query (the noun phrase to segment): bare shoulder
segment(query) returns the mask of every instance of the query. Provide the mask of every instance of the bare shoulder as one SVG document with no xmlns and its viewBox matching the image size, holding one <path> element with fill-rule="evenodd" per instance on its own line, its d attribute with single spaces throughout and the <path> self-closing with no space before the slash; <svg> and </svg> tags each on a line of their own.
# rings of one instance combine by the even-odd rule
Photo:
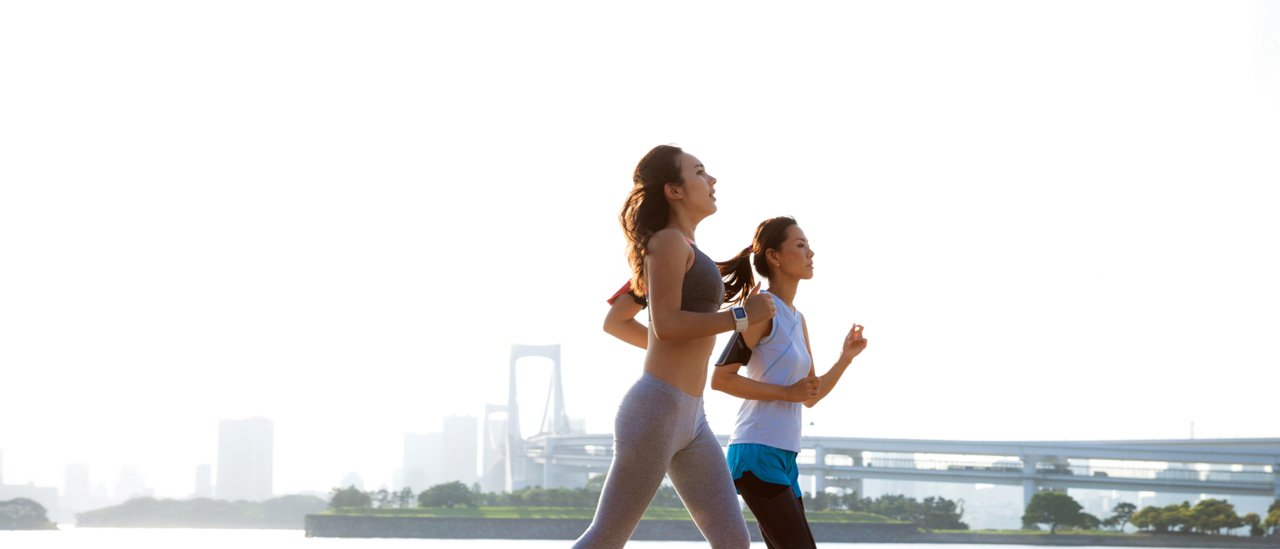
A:
<svg viewBox="0 0 1280 549">
<path fill-rule="evenodd" d="M 665 228 L 654 233 L 650 238 L 646 247 L 649 255 L 674 255 L 691 254 L 693 249 L 678 230 L 670 228 Z"/>
</svg>

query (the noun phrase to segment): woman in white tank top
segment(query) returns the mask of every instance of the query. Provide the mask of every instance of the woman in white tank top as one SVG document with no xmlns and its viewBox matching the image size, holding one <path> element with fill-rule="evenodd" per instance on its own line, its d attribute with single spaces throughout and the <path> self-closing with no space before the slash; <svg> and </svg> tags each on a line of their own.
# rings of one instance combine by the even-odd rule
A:
<svg viewBox="0 0 1280 549">
<path fill-rule="evenodd" d="M 838 359 L 822 377 L 816 375 L 804 317 L 793 305 L 800 281 L 812 278 L 814 253 L 804 233 L 791 217 L 778 217 L 760 223 L 752 245 L 738 257 L 744 262 L 751 258 L 757 272 L 769 280 L 768 294 L 775 300 L 776 312 L 772 321 L 751 325 L 741 335 L 752 355 L 745 364 L 729 364 L 716 368 L 711 381 L 712 388 L 745 399 L 739 411 L 727 458 L 735 486 L 752 511 L 768 547 L 802 548 L 815 546 L 804 512 L 798 481 L 797 454 L 800 449 L 801 405 L 811 407 L 830 393 L 852 361 L 867 345 L 860 325 L 854 324 L 845 339 Z"/>
</svg>

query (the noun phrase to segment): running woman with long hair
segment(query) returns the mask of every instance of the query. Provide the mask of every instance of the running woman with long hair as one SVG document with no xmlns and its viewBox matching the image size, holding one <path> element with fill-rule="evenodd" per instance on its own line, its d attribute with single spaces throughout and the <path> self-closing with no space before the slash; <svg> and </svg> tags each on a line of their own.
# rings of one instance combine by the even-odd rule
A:
<svg viewBox="0 0 1280 549">
<path fill-rule="evenodd" d="M 737 256 L 742 266 L 753 263 L 757 272 L 769 281 L 767 291 L 760 293 L 774 301 L 777 312 L 772 321 L 751 325 L 740 335 L 752 352 L 741 375 L 742 364 L 727 364 L 714 369 L 711 388 L 745 399 L 739 410 L 733 434 L 729 439 L 728 462 L 735 486 L 751 510 L 768 547 L 794 549 L 816 546 L 805 516 L 796 460 L 799 451 L 802 421 L 801 405 L 812 407 L 830 393 L 853 360 L 867 345 L 862 326 L 854 323 L 842 344 L 841 353 L 833 366 L 820 377 L 816 375 L 805 317 L 793 306 L 800 282 L 814 277 L 814 253 L 805 234 L 792 217 L 775 217 L 759 224 L 752 245 Z"/>
<path fill-rule="evenodd" d="M 695 230 L 701 221 L 716 212 L 714 179 L 697 158 L 675 146 L 658 146 L 645 155 L 635 168 L 632 189 L 619 216 L 627 239 L 632 275 L 630 285 L 636 296 L 647 299 L 650 314 L 644 344 L 646 351 L 643 375 L 624 396 L 615 420 L 614 455 L 593 520 L 574 548 L 614 548 L 624 546 L 667 475 L 702 533 L 714 548 L 748 548 L 750 540 L 721 447 L 706 421 L 702 395 L 707 382 L 708 365 L 717 334 L 763 324 L 774 315 L 774 301 L 768 296 L 751 294 L 743 284 L 724 285 L 718 265 L 696 246 Z M 639 346 L 635 323 L 623 339 Z M 721 311 L 726 301 L 744 304 Z"/>
</svg>

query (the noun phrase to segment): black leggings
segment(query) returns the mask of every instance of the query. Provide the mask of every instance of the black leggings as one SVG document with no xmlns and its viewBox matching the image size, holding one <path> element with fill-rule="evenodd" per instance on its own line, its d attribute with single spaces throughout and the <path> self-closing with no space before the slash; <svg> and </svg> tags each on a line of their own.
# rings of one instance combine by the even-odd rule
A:
<svg viewBox="0 0 1280 549">
<path fill-rule="evenodd" d="M 761 480 L 748 470 L 739 478 L 734 480 L 735 486 L 755 517 L 762 536 L 769 549 L 817 548 L 805 516 L 802 498 L 794 497 L 791 486 L 769 483 Z"/>
</svg>

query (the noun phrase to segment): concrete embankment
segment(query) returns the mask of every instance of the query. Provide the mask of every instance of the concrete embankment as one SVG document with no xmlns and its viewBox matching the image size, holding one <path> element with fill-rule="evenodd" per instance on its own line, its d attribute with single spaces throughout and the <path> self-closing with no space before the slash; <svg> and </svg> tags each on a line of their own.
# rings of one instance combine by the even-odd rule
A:
<svg viewBox="0 0 1280 549">
<path fill-rule="evenodd" d="M 310 537 L 371 538 L 495 539 L 574 540 L 588 527 L 590 521 L 583 519 L 514 519 L 395 517 L 343 515 L 307 515 L 306 520 L 306 535 Z M 878 542 L 882 543 L 906 541 L 917 533 L 914 526 L 906 524 L 812 523 L 811 527 L 819 542 Z M 638 525 L 631 539 L 641 541 L 703 541 L 703 537 L 693 522 L 686 520 L 643 520 Z M 754 523 L 748 523 L 754 541 L 762 541 Z"/>
<path fill-rule="evenodd" d="M 905 541 L 915 543 L 952 544 L 1063 546 L 1095 546 L 1230 549 L 1280 548 L 1280 538 L 1255 538 L 1232 536 L 1182 535 L 1140 535 L 1106 536 L 1079 534 L 1053 535 L 1030 535 L 987 533 L 920 533 Z"/>
<path fill-rule="evenodd" d="M 1280 538 L 1252 538 L 1232 536 L 1175 535 L 1146 535 L 1106 536 L 1073 534 L 1065 535 L 1030 535 L 987 533 L 925 533 L 908 524 L 829 523 L 815 522 L 810 524 L 816 540 L 823 543 L 912 543 L 990 545 L 1079 546 L 1239 549 L 1280 548 Z M 307 537 L 355 538 L 504 539 L 574 540 L 586 529 L 590 521 L 583 519 L 523 519 L 445 518 L 343 515 L 306 515 L 305 531 Z M 643 520 L 637 527 L 631 539 L 641 541 L 704 541 L 693 522 L 686 520 Z M 755 523 L 748 523 L 753 540 L 762 541 Z"/>
</svg>

